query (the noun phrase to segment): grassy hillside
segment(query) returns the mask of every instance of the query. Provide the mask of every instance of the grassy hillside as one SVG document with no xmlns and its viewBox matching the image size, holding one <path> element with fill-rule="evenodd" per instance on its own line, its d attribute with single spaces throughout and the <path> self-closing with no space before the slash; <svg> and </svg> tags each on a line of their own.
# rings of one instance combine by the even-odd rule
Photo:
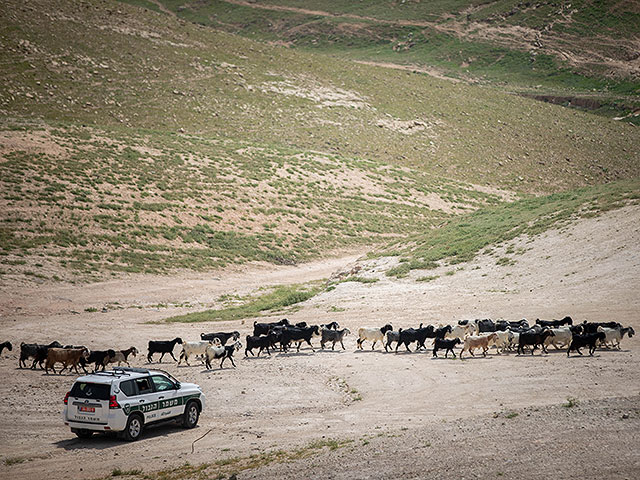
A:
<svg viewBox="0 0 640 480">
<path fill-rule="evenodd" d="M 169 16 L 126 5 L 89 1 L 77 9 L 74 2 L 33 0 L 21 7 L 22 1 L 9 6 L 0 31 L 2 71 L 0 107 L 5 117 L 31 118 L 101 126 L 121 126 L 161 131 L 178 131 L 212 137 L 289 146 L 303 150 L 314 150 L 402 165 L 438 176 L 526 191 L 547 191 L 637 175 L 638 136 L 634 127 L 468 85 L 456 84 L 428 77 L 355 64 L 321 56 L 269 46 L 179 21 Z"/>
<path fill-rule="evenodd" d="M 484 88 L 349 62 L 314 53 L 271 46 L 180 20 L 154 4 L 152 8 L 94 0 L 82 2 L 33 0 L 7 2 L 0 25 L 0 114 L 0 215 L 1 275 L 72 280 L 78 271 L 90 277 L 112 272 L 165 272 L 180 268 L 205 269 L 251 260 L 290 264 L 338 248 L 376 246 L 433 228 L 455 215 L 533 193 L 550 192 L 639 176 L 640 139 L 635 127 Z"/>
<path fill-rule="evenodd" d="M 612 209 L 640 202 L 640 180 L 625 181 L 585 188 L 539 197 L 526 198 L 507 204 L 484 208 L 467 214 L 452 218 L 439 228 L 429 232 L 418 234 L 402 240 L 388 250 L 383 254 L 400 256 L 400 264 L 386 273 L 391 276 L 404 276 L 414 269 L 431 269 L 443 264 L 453 265 L 471 260 L 482 250 L 487 248 L 486 252 L 491 254 L 491 247 L 502 244 L 522 235 L 534 236 L 551 228 L 558 227 L 576 218 L 595 216 Z M 510 264 L 514 260 L 506 256 L 497 260 L 498 264 Z M 515 255 L 522 253 L 513 250 L 507 253 Z"/>
<path fill-rule="evenodd" d="M 586 107 L 604 115 L 612 116 L 624 114 L 640 107 L 640 59 L 637 53 L 640 46 L 640 10 L 636 2 L 622 0 L 613 7 L 609 2 L 588 0 L 531 2 L 513 0 L 483 1 L 448 0 L 423 2 L 378 0 L 363 2 L 331 0 L 309 3 L 292 0 L 276 0 L 201 2 L 195 3 L 176 0 L 162 0 L 165 9 L 187 20 L 255 38 L 350 59 L 392 64 L 435 67 L 446 75 L 491 85 L 505 85 L 513 91 L 535 93 L 539 96 L 584 96 L 589 100 L 549 99 L 561 104 Z M 157 2 L 144 1 L 135 3 L 157 8 Z"/>
<path fill-rule="evenodd" d="M 68 267 L 87 275 L 120 271 L 156 273 L 181 268 L 200 270 L 246 261 L 265 261 L 282 264 L 296 263 L 328 250 L 377 244 L 434 226 L 454 213 L 502 201 L 498 195 L 480 192 L 465 184 L 433 178 L 423 173 L 377 162 L 231 140 L 215 140 L 192 135 L 123 129 L 107 130 L 61 124 L 55 126 L 9 123 L 0 127 L 0 141 L 5 149 L 0 167 L 2 222 L 0 226 L 4 273 L 30 272 L 33 277 L 60 276 L 59 267 Z"/>
</svg>

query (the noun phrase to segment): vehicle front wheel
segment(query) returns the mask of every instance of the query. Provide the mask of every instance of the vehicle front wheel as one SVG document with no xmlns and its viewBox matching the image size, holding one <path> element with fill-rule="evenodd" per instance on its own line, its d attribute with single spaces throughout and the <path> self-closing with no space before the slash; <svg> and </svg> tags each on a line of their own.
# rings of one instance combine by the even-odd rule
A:
<svg viewBox="0 0 640 480">
<path fill-rule="evenodd" d="M 186 428 L 193 428 L 197 425 L 199 418 L 200 411 L 198 406 L 195 401 L 191 401 L 186 406 L 182 422 L 182 425 Z"/>
<path fill-rule="evenodd" d="M 90 438 L 92 437 L 94 432 L 90 430 L 82 429 L 74 429 L 73 432 L 77 437 L 85 439 Z"/>
<path fill-rule="evenodd" d="M 144 424 L 140 415 L 134 414 L 129 417 L 126 427 L 123 433 L 123 438 L 128 441 L 135 441 L 139 439 L 142 433 Z"/>
</svg>

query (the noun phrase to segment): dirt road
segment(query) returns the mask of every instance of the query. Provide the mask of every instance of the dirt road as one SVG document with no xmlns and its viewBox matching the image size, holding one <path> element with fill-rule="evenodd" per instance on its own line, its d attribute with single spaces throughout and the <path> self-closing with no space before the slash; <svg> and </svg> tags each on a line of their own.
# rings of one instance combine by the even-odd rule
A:
<svg viewBox="0 0 640 480">
<path fill-rule="evenodd" d="M 179 367 L 165 360 L 162 366 L 180 379 L 201 384 L 210 403 L 196 430 L 165 427 L 152 429 L 133 445 L 105 437 L 80 442 L 63 426 L 60 416 L 62 401 L 76 375 L 51 375 L 16 368 L 20 341 L 41 342 L 55 340 L 97 348 L 136 346 L 145 353 L 147 340 L 171 338 L 199 339 L 199 332 L 236 329 L 246 336 L 254 319 L 214 324 L 150 324 L 146 322 L 213 305 L 222 294 L 245 294 L 263 286 L 323 278 L 354 267 L 359 254 L 296 267 L 269 268 L 262 265 L 208 275 L 183 274 L 172 277 L 128 277 L 93 285 L 0 286 L 0 341 L 11 340 L 15 349 L 0 356 L 1 393 L 0 476 L 41 479 L 93 478 L 108 475 L 113 469 L 155 471 L 187 463 L 196 464 L 276 449 L 291 450 L 320 439 L 336 438 L 352 441 L 346 447 L 297 461 L 298 471 L 283 463 L 243 472 L 243 476 L 310 476 L 314 465 L 328 477 L 338 455 L 346 462 L 339 479 L 361 470 L 362 477 L 420 476 L 417 468 L 383 468 L 392 458 L 391 452 L 405 455 L 409 449 L 431 442 L 435 452 L 451 452 L 445 440 L 454 441 L 454 425 L 468 433 L 459 436 L 474 453 L 461 459 L 448 459 L 464 471 L 471 458 L 491 458 L 503 431 L 491 422 L 497 414 L 507 426 L 506 438 L 517 452 L 530 452 L 532 462 L 541 455 L 530 445 L 541 438 L 525 433 L 547 418 L 545 453 L 564 438 L 562 432 L 575 423 L 578 448 L 587 449 L 590 436 L 606 427 L 591 421 L 597 413 L 618 404 L 630 417 L 616 436 L 611 429 L 593 446 L 612 459 L 627 459 L 623 476 L 638 470 L 638 449 L 629 447 L 639 437 L 637 412 L 625 398 L 640 396 L 637 337 L 624 339 L 622 351 L 599 350 L 594 357 L 567 357 L 565 351 L 550 351 L 549 355 L 496 355 L 466 360 L 432 359 L 430 352 L 394 354 L 355 348 L 355 334 L 348 337 L 345 350 L 292 353 L 245 359 L 237 355 L 238 367 L 208 370 L 199 365 Z M 551 319 L 569 314 L 577 321 L 615 320 L 640 330 L 640 207 L 634 205 L 545 234 L 531 241 L 522 239 L 464 265 L 443 267 L 398 280 L 386 277 L 383 272 L 395 259 L 361 262 L 360 276 L 380 278 L 375 284 L 347 282 L 306 302 L 300 309 L 285 314 L 290 320 L 323 323 L 334 320 L 356 332 L 359 326 L 392 323 L 396 329 L 424 323 L 452 323 L 462 318 Z M 518 461 L 495 470 L 514 478 L 528 478 L 527 462 Z M 577 399 L 585 410 L 584 424 L 577 412 L 560 407 L 569 397 Z M 513 265 L 497 266 L 497 259 L 510 254 Z M 195 453 L 191 453 L 192 442 L 211 429 L 211 433 L 195 444 Z M 359 463 L 362 455 L 369 455 L 371 468 Z M 146 367 L 146 360 L 138 356 L 132 364 Z M 425 275 L 438 276 L 433 281 L 415 281 Z M 519 412 L 516 418 L 502 418 L 510 412 Z M 428 432 L 435 432 L 436 440 L 427 440 Z M 571 462 L 580 462 L 580 455 L 571 455 Z"/>
</svg>

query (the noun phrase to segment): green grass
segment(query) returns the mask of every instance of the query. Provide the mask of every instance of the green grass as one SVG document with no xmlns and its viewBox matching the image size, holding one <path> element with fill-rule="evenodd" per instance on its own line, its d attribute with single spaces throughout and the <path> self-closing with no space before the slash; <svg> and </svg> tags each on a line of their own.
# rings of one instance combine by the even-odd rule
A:
<svg viewBox="0 0 640 480">
<path fill-rule="evenodd" d="M 411 247 L 404 247 L 400 244 L 386 252 L 401 255 L 401 263 L 386 273 L 390 276 L 405 276 L 410 270 L 420 269 L 437 261 L 446 260 L 450 265 L 468 261 L 487 246 L 501 244 L 522 235 L 534 236 L 554 227 L 557 227 L 575 217 L 590 217 L 611 209 L 618 208 L 632 202 L 637 203 L 640 198 L 640 180 L 631 180 L 538 197 L 532 197 L 496 207 L 481 209 L 469 214 L 455 218 L 440 228 L 421 235 L 410 238 Z M 502 257 L 497 261 L 498 265 L 508 265 L 514 262 L 507 257 Z"/>
<path fill-rule="evenodd" d="M 322 282 L 315 282 L 310 284 L 278 286 L 270 288 L 267 293 L 242 299 L 243 303 L 239 305 L 224 307 L 217 310 L 209 310 L 171 317 L 164 320 L 166 322 L 172 322 L 191 323 L 209 321 L 225 321 L 256 317 L 266 312 L 274 313 L 303 302 L 311 298 L 323 290 Z"/>
<path fill-rule="evenodd" d="M 141 469 L 137 469 L 123 470 L 119 468 L 116 468 L 112 470 L 111 475 L 112 477 L 125 476 L 135 476 L 140 475 L 143 473 Z"/>
<path fill-rule="evenodd" d="M 418 282 L 430 282 L 435 280 L 440 277 L 436 275 L 432 275 L 434 276 L 425 276 L 419 277 L 415 280 Z"/>
<path fill-rule="evenodd" d="M 567 402 L 562 404 L 563 407 L 566 408 L 572 408 L 578 405 L 579 403 L 578 399 L 577 399 L 574 397 L 567 397 Z"/>
<path fill-rule="evenodd" d="M 366 284 L 370 284 L 378 282 L 380 280 L 377 278 L 372 277 L 354 276 L 350 276 L 340 281 L 340 283 L 349 282 L 357 282 Z"/>
</svg>

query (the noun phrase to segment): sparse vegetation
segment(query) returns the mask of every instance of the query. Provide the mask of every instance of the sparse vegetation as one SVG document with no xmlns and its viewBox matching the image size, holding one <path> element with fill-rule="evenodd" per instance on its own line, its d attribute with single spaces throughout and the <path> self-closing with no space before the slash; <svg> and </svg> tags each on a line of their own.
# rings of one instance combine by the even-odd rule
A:
<svg viewBox="0 0 640 480">
<path fill-rule="evenodd" d="M 481 209 L 469 214 L 452 219 L 445 225 L 424 235 L 416 236 L 409 239 L 410 247 L 395 246 L 386 253 L 402 254 L 400 266 L 388 270 L 387 275 L 406 275 L 411 269 L 420 269 L 425 264 L 446 259 L 451 265 L 471 260 L 476 254 L 489 246 L 506 242 L 522 235 L 536 236 L 550 228 L 560 226 L 575 217 L 596 215 L 602 212 L 636 202 L 640 199 L 640 183 L 637 179 L 554 194 L 549 196 L 528 198 L 493 208 Z M 513 260 L 507 257 L 503 257 L 497 261 L 498 265 L 512 264 Z"/>
<path fill-rule="evenodd" d="M 112 470 L 111 475 L 112 477 L 127 476 L 134 476 L 143 474 L 142 470 L 138 469 L 123 470 L 119 468 L 116 468 Z"/>
<path fill-rule="evenodd" d="M 322 281 L 309 284 L 278 286 L 264 289 L 268 292 L 243 298 L 241 304 L 224 307 L 216 310 L 209 310 L 171 317 L 164 320 L 167 322 L 177 322 L 190 323 L 208 321 L 227 321 L 259 316 L 264 312 L 274 313 L 310 299 L 322 290 Z"/>
<path fill-rule="evenodd" d="M 255 469 L 274 463 L 283 463 L 311 457 L 325 449 L 337 450 L 354 443 L 352 439 L 340 439 L 326 438 L 311 442 L 304 446 L 289 451 L 281 450 L 271 450 L 247 456 L 237 456 L 217 460 L 212 463 L 207 463 L 196 466 L 189 464 L 157 472 L 145 474 L 145 480 L 178 480 L 194 478 L 222 478 L 227 475 L 233 476 L 243 471 Z"/>
<path fill-rule="evenodd" d="M 119 4 L 121 28 L 108 27 L 109 9 L 102 3 L 78 13 L 73 3 L 62 0 L 17 2 L 10 0 L 3 21 L 2 77 L 0 133 L 4 147 L 0 164 L 0 247 L 9 255 L 3 263 L 5 275 L 25 275 L 32 281 L 59 281 L 60 276 L 34 270 L 34 263 L 68 271 L 62 278 L 94 280 L 122 272 L 164 274 L 180 270 L 208 270 L 245 262 L 299 263 L 333 249 L 367 246 L 374 249 L 450 222 L 455 216 L 496 206 L 530 192 L 558 191 L 640 175 L 640 140 L 631 127 L 484 88 L 344 61 L 371 41 L 370 33 L 353 35 L 354 48 L 337 56 L 317 55 L 338 51 L 324 43 L 295 50 L 279 48 L 188 23 L 179 27 L 173 15 L 157 15 L 158 3 L 140 0 Z M 384 53 L 409 60 L 414 51 L 448 52 L 452 65 L 461 46 L 446 33 L 376 24 L 392 33 L 398 44 L 412 31 L 414 47 Z M 557 84 L 567 81 L 544 55 L 530 56 L 484 47 L 476 48 L 502 56 L 509 66 L 531 64 L 540 75 Z M 380 2 L 368 2 L 367 15 L 401 18 L 413 9 L 440 23 L 441 6 L 382 7 Z M 208 23 L 210 10 L 223 5 L 164 3 L 185 20 Z M 72 28 L 69 21 L 50 21 L 47 11 L 57 11 L 63 19 L 82 14 L 83 29 Z M 238 7 L 225 4 L 228 12 L 217 18 L 231 26 L 253 10 L 245 7 L 240 18 L 224 20 L 225 15 L 239 15 Z M 400 265 L 397 275 L 432 264 L 420 261 Z M 471 68 L 488 68 L 485 55 L 479 50 Z M 635 87 L 609 81 L 609 90 L 635 92 Z M 256 38 L 266 17 L 253 15 Z M 614 15 L 618 26 L 628 28 L 627 21 Z M 612 14 L 599 12 L 600 17 L 610 22 Z M 473 13 L 478 20 L 491 9 Z M 153 39 L 139 32 L 154 32 Z"/>
<path fill-rule="evenodd" d="M 567 402 L 562 404 L 563 407 L 568 408 L 572 408 L 578 405 L 579 403 L 578 399 L 574 397 L 567 397 Z"/>
</svg>

